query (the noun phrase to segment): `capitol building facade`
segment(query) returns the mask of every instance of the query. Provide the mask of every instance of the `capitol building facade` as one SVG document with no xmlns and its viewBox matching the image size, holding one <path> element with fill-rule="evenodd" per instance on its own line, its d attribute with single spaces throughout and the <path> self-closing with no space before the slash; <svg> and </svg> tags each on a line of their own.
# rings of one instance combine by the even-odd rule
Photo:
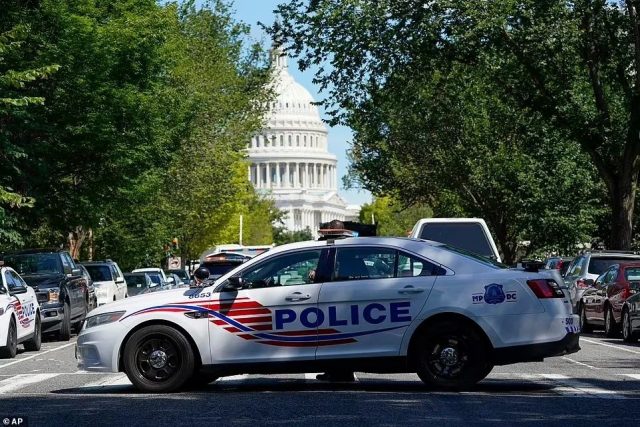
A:
<svg viewBox="0 0 640 427">
<path fill-rule="evenodd" d="M 348 205 L 342 197 L 337 193 L 338 179 L 336 168 L 337 161 L 335 155 L 328 152 L 328 133 L 312 97 L 308 91 L 293 79 L 288 70 L 286 57 L 277 49 L 272 52 L 275 76 L 274 87 L 277 94 L 276 100 L 272 102 L 266 127 L 260 134 L 253 137 L 248 147 L 248 157 L 250 164 L 248 172 L 250 181 L 258 191 L 271 197 L 278 208 L 286 213 L 285 226 L 289 231 L 300 231 L 308 228 L 316 239 L 320 223 L 334 220 L 357 220 L 361 208 L 356 205 Z"/>
</svg>

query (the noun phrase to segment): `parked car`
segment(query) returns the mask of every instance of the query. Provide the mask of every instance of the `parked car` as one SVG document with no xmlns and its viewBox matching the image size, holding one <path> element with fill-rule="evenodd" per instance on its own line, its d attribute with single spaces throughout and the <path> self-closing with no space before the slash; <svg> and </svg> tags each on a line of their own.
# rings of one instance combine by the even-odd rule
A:
<svg viewBox="0 0 640 427">
<path fill-rule="evenodd" d="M 0 262 L 0 358 L 14 358 L 17 353 L 17 345 L 22 343 L 26 351 L 38 351 L 41 346 L 41 317 L 40 308 L 35 291 L 29 287 L 16 271 Z"/>
<path fill-rule="evenodd" d="M 171 273 L 166 273 L 167 277 L 173 279 L 174 283 L 174 288 L 187 287 L 189 287 L 189 282 L 187 281 L 185 282 L 182 278 L 175 274 Z"/>
<path fill-rule="evenodd" d="M 629 288 L 629 292 L 631 295 L 624 303 L 622 309 L 622 318 L 621 325 L 623 340 L 630 343 L 638 341 L 640 334 L 640 283 L 636 282 L 631 282 Z"/>
<path fill-rule="evenodd" d="M 10 266 L 19 273 L 26 283 L 35 290 L 41 310 L 42 333 L 57 333 L 60 340 L 66 341 L 70 339 L 72 329 L 79 331 L 89 309 L 89 299 L 87 283 L 81 272 L 67 251 L 56 249 L 31 249 L 4 255 L 3 259 L 6 265 Z"/>
<path fill-rule="evenodd" d="M 495 260 L 501 263 L 501 258 L 494 241 L 485 221 L 479 218 L 424 218 L 417 221 L 408 237 L 435 241 L 439 242 L 472 252 Z"/>
<path fill-rule="evenodd" d="M 572 262 L 567 271 L 564 277 L 565 284 L 568 288 L 570 296 L 574 309 L 574 313 L 580 313 L 581 307 L 581 299 L 583 294 L 593 281 L 613 264 L 636 261 L 640 261 L 640 255 L 616 251 L 590 251 L 577 256 Z"/>
<path fill-rule="evenodd" d="M 127 297 L 127 288 L 123 274 L 117 264 L 111 260 L 99 261 L 84 262 L 83 264 L 93 280 L 96 290 L 97 302 L 99 306 Z"/>
<path fill-rule="evenodd" d="M 160 285 L 162 290 L 167 289 L 171 289 L 173 286 L 173 279 L 169 281 L 164 271 L 161 268 L 150 267 L 146 268 L 140 268 L 132 270 L 132 273 L 148 273 L 151 279 L 156 283 Z M 159 280 L 157 279 L 159 275 Z"/>
<path fill-rule="evenodd" d="M 614 337 L 619 334 L 622 321 L 622 311 L 625 301 L 635 293 L 631 284 L 640 285 L 640 262 L 629 262 L 610 265 L 607 270 L 600 275 L 590 287 L 585 290 L 582 296 L 580 306 L 581 326 L 583 332 L 591 332 L 594 326 L 604 326 L 606 337 Z"/>
<path fill-rule="evenodd" d="M 243 254 L 231 253 L 226 252 L 224 253 L 213 254 L 206 257 L 199 267 L 206 267 L 210 273 L 210 280 L 215 280 L 238 266 L 251 259 L 251 257 Z"/>
<path fill-rule="evenodd" d="M 128 295 L 132 297 L 138 295 L 151 292 L 155 290 L 154 288 L 159 288 L 159 286 L 153 282 L 147 273 L 124 273 L 124 276 L 126 283 L 128 291 L 127 290 Z"/>
<path fill-rule="evenodd" d="M 77 341 L 78 368 L 93 372 L 125 372 L 135 388 L 147 392 L 172 392 L 189 383 L 207 384 L 219 377 L 246 373 L 319 372 L 335 366 L 348 371 L 379 372 L 414 372 L 429 386 L 455 390 L 469 388 L 487 376 L 495 365 L 528 362 L 579 351 L 579 316 L 571 314 L 571 305 L 559 284 L 546 273 L 514 270 L 487 258 L 442 244 L 414 239 L 369 237 L 294 243 L 280 246 L 241 264 L 215 281 L 204 282 L 202 287 L 160 292 L 98 308 L 88 319 Z"/>
<path fill-rule="evenodd" d="M 545 261 L 545 269 L 555 269 L 559 271 L 562 277 L 566 272 L 570 264 L 574 257 L 565 257 L 556 256 L 550 257 Z"/>
<path fill-rule="evenodd" d="M 178 276 L 181 280 L 183 284 L 189 285 L 191 282 L 191 278 L 187 271 L 183 269 L 170 269 L 166 271 L 166 274 L 174 274 Z"/>
<path fill-rule="evenodd" d="M 98 306 L 97 302 L 97 298 L 93 281 L 89 273 L 84 265 L 76 262 L 76 266 L 81 270 L 81 274 L 87 282 L 88 295 L 89 301 L 89 311 L 93 310 Z"/>
</svg>

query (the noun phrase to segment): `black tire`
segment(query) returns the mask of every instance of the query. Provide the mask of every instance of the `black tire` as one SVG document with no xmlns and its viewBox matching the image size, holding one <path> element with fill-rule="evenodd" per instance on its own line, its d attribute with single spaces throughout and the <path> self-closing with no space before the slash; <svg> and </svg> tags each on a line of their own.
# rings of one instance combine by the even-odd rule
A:
<svg viewBox="0 0 640 427">
<path fill-rule="evenodd" d="M 28 340 L 23 343 L 25 350 L 30 351 L 39 351 L 41 347 L 42 338 L 42 334 L 40 314 L 38 313 L 36 316 L 34 330 L 34 336 Z"/>
<path fill-rule="evenodd" d="M 12 317 L 10 322 L 6 342 L 4 347 L 0 347 L 0 358 L 14 358 L 17 353 L 17 327 L 16 323 L 15 318 Z"/>
<path fill-rule="evenodd" d="M 469 388 L 487 376 L 494 367 L 490 359 L 490 350 L 484 340 L 472 328 L 465 324 L 453 321 L 440 321 L 430 326 L 419 339 L 417 346 L 417 374 L 424 383 L 439 388 L 457 390 Z"/>
<path fill-rule="evenodd" d="M 592 333 L 593 331 L 593 326 L 588 323 L 586 316 L 586 310 L 584 304 L 580 304 L 580 320 L 581 332 L 584 333 Z"/>
<path fill-rule="evenodd" d="M 194 353 L 187 338 L 179 331 L 169 326 L 163 325 L 151 325 L 136 331 L 127 342 L 124 349 L 124 369 L 128 377 L 135 387 L 144 392 L 170 392 L 178 390 L 188 382 L 194 375 L 195 363 Z"/>
<path fill-rule="evenodd" d="M 71 312 L 69 303 L 65 300 L 63 308 L 64 312 L 63 313 L 63 318 L 60 325 L 60 329 L 58 335 L 58 339 L 61 341 L 69 341 L 71 336 Z"/>
<path fill-rule="evenodd" d="M 77 321 L 72 324 L 72 329 L 77 335 L 80 331 L 82 327 L 84 321 L 88 312 L 88 301 L 87 303 L 85 299 L 85 305 L 84 312 Z"/>
<path fill-rule="evenodd" d="M 619 332 L 619 325 L 617 325 L 613 316 L 612 307 L 608 306 L 605 312 L 605 317 L 604 321 L 605 327 L 605 336 L 609 338 L 613 338 L 618 336 Z"/>
<path fill-rule="evenodd" d="M 622 316 L 622 326 L 621 324 L 623 338 L 624 342 L 631 343 L 637 342 L 638 338 L 633 332 L 631 326 L 630 316 L 629 312 L 627 308 L 624 308 Z"/>
</svg>

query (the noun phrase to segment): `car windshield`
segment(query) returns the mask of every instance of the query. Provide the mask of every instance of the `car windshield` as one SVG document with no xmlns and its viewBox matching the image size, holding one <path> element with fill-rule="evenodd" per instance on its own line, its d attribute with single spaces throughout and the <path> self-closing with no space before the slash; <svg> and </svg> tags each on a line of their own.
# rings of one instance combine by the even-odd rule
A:
<svg viewBox="0 0 640 427">
<path fill-rule="evenodd" d="M 482 256 L 470 251 L 456 247 L 444 244 L 444 245 L 437 246 L 442 249 L 447 250 L 466 257 L 490 267 L 497 269 L 505 269 L 509 267 L 489 257 Z"/>
<path fill-rule="evenodd" d="M 89 274 L 93 281 L 97 282 L 102 281 L 109 281 L 113 280 L 110 268 L 106 265 L 85 265 L 85 267 L 89 273 Z"/>
<path fill-rule="evenodd" d="M 623 263 L 634 259 L 635 258 L 615 257 L 593 257 L 592 255 L 588 268 L 588 273 L 591 274 L 599 275 L 603 272 L 610 266 L 613 264 Z M 636 257 L 636 259 L 640 259 L 640 257 Z"/>
<path fill-rule="evenodd" d="M 222 276 L 236 267 L 242 263 L 204 263 L 203 266 L 207 268 L 210 272 L 211 278 L 215 279 Z"/>
<path fill-rule="evenodd" d="M 57 254 L 46 253 L 44 254 L 30 254 L 8 255 L 4 257 L 4 262 L 22 275 L 35 274 L 62 274 L 63 272 L 61 263 Z"/>
<path fill-rule="evenodd" d="M 162 283 L 162 279 L 159 273 L 147 273 L 153 283 L 157 285 L 161 285 Z"/>
<path fill-rule="evenodd" d="M 190 280 L 189 279 L 189 276 L 187 272 L 184 270 L 169 270 L 169 273 L 174 274 L 175 274 L 182 279 L 186 281 Z"/>
</svg>

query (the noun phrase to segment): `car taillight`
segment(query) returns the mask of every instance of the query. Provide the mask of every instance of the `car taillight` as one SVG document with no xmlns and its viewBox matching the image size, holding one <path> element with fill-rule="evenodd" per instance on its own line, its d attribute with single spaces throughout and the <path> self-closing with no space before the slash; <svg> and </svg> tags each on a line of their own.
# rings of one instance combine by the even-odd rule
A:
<svg viewBox="0 0 640 427">
<path fill-rule="evenodd" d="M 576 287 L 584 289 L 589 288 L 589 285 L 585 283 L 585 280 L 583 279 L 579 279 L 577 280 L 576 281 Z"/>
<path fill-rule="evenodd" d="M 528 280 L 527 283 L 536 296 L 541 299 L 552 298 L 563 298 L 564 294 L 557 283 L 553 280 L 547 279 L 534 279 L 532 280 Z"/>
</svg>

